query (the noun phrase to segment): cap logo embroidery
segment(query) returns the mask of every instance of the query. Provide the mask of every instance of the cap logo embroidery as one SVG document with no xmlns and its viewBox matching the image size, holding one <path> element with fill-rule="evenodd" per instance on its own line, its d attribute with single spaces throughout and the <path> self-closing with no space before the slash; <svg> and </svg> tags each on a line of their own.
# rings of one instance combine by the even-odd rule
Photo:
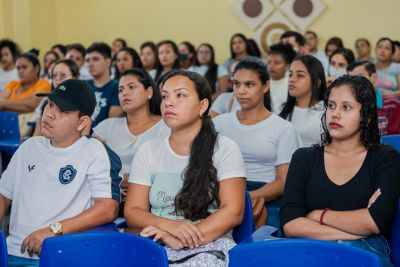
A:
<svg viewBox="0 0 400 267">
<path fill-rule="evenodd" d="M 62 86 L 59 87 L 59 89 L 65 91 L 66 89 L 66 87 L 62 85 Z"/>
</svg>

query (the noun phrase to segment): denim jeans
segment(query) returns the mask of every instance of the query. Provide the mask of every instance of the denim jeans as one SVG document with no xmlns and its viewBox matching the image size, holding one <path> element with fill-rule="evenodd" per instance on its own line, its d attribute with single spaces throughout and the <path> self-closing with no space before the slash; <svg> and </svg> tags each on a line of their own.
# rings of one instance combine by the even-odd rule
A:
<svg viewBox="0 0 400 267">
<path fill-rule="evenodd" d="M 279 214 L 282 203 L 282 197 L 279 197 L 278 199 L 268 202 L 265 203 L 265 207 L 267 208 L 267 214 L 268 212 L 267 218 L 266 225 L 272 226 L 277 228 L 278 232 L 277 237 L 282 237 L 283 236 L 283 232 L 280 225 L 280 216 Z M 246 184 L 246 191 L 253 191 L 258 189 L 265 185 L 267 183 L 251 181 L 247 181 Z"/>
<path fill-rule="evenodd" d="M 379 256 L 384 267 L 393 267 L 393 265 L 390 260 L 389 256 L 391 251 L 387 241 L 382 235 L 374 235 L 362 239 L 354 240 L 338 240 L 337 243 L 352 246 L 363 249 L 378 255 Z"/>
<path fill-rule="evenodd" d="M 8 266 L 11 267 L 39 267 L 39 260 L 35 259 L 32 259 L 21 257 L 10 255 L 8 255 Z"/>
</svg>

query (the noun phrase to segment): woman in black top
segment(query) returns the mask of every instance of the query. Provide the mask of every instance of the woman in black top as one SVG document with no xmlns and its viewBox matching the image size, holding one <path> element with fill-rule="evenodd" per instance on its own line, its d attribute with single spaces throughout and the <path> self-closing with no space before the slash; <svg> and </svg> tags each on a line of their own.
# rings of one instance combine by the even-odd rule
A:
<svg viewBox="0 0 400 267">
<path fill-rule="evenodd" d="M 377 117 L 376 98 L 373 85 L 364 77 L 344 75 L 335 80 L 329 87 L 324 101 L 325 109 L 322 119 L 322 125 L 324 132 L 322 136 L 322 144 L 311 148 L 304 148 L 297 150 L 293 156 L 288 172 L 281 211 L 281 224 L 287 237 L 311 238 L 334 241 L 364 248 L 378 254 L 385 266 L 391 266 L 389 255 L 390 250 L 384 237 L 390 233 L 400 193 L 400 154 L 389 146 L 380 145 Z"/>
</svg>

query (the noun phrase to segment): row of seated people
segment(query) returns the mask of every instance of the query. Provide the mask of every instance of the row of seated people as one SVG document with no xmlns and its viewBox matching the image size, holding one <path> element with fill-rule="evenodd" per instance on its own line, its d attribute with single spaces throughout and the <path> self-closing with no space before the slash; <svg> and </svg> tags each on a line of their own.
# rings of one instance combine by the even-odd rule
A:
<svg viewBox="0 0 400 267">
<path fill-rule="evenodd" d="M 293 60 L 290 69 L 289 99 L 282 110 L 288 114 L 279 116 L 271 111 L 270 80 L 266 64 L 254 57 L 245 58 L 236 65 L 233 71 L 233 90 L 241 108 L 235 112 L 219 115 L 212 121 L 209 115 L 212 102 L 212 91 L 207 81 L 199 74 L 180 70 L 168 72 L 161 78 L 158 87 L 145 69 L 131 69 L 121 74 L 118 87 L 119 102 L 126 116 L 104 120 L 93 128 L 94 136 L 107 144 L 81 134 L 89 126 L 97 101 L 95 94 L 87 83 L 76 79 L 70 79 L 60 83 L 48 96 L 41 122 L 41 137 L 30 138 L 18 149 L 0 180 L 0 219 L 11 204 L 11 219 L 8 245 L 11 265 L 23 260 L 37 265 L 43 239 L 62 233 L 78 232 L 114 220 L 117 215 L 120 198 L 120 172 L 124 177 L 121 187 L 126 190 L 124 213 L 128 226 L 138 228 L 142 236 L 152 236 L 166 245 L 168 257 L 175 260 L 187 256 L 188 251 L 199 249 L 227 251 L 235 245 L 230 235 L 230 230 L 242 220 L 244 209 L 244 192 L 249 190 L 253 203 L 266 203 L 267 217 L 257 215 L 257 220 L 282 229 L 282 233 L 289 237 L 305 237 L 344 242 L 356 246 L 366 242 L 373 244 L 369 251 L 379 254 L 385 266 L 390 266 L 386 237 L 390 231 L 400 192 L 400 155 L 393 148 L 380 144 L 377 109 L 376 91 L 369 79 L 358 75 L 345 75 L 336 79 L 327 88 L 322 64 L 314 56 L 302 55 Z M 193 257 L 186 264 L 199 261 L 216 266 L 224 266 L 225 262 L 206 252 Z M 302 124 L 309 124 L 308 142 L 294 124 L 285 118 L 302 117 Z"/>
<path fill-rule="evenodd" d="M 64 49 L 65 56 L 75 62 L 78 68 L 74 67 L 70 77 L 77 77 L 88 80 L 91 86 L 96 93 L 97 101 L 96 110 L 92 117 L 93 125 L 86 128 L 85 133 L 90 133 L 90 129 L 106 118 L 111 117 L 118 117 L 122 111 L 118 100 L 117 89 L 118 85 L 116 81 L 125 70 L 137 67 L 144 67 L 156 81 L 168 70 L 181 67 L 201 74 L 208 80 L 213 92 L 213 99 L 230 88 L 232 84 L 230 77 L 232 70 L 239 60 L 249 55 L 258 55 L 256 47 L 251 41 L 241 34 L 235 34 L 231 39 L 231 58 L 221 65 L 215 64 L 215 52 L 210 44 L 201 44 L 196 51 L 190 43 L 184 42 L 178 46 L 172 41 L 163 41 L 156 45 L 146 42 L 141 48 L 140 56 L 134 49 L 125 46 L 120 39 L 113 43 L 113 49 L 104 43 L 95 43 L 86 50 L 81 44 L 73 44 Z M 63 53 L 58 45 L 53 47 L 52 53 L 46 53 L 44 67 L 46 75 L 41 75 L 39 59 L 33 53 L 26 53 L 17 57 L 18 51 L 18 46 L 10 40 L 0 41 L 0 50 L 3 60 L 4 68 L 16 70 L 17 64 L 21 70 L 17 81 L 13 80 L 0 88 L 0 109 L 20 112 L 21 131 L 23 135 L 31 135 L 31 128 L 25 123 L 35 119 L 33 111 L 38 105 L 40 98 L 35 97 L 35 93 L 48 91 L 55 87 L 44 80 L 51 78 L 54 83 L 53 71 L 57 59 L 62 57 Z M 318 39 L 316 34 L 312 32 L 307 32 L 304 37 L 296 32 L 285 32 L 281 38 L 282 44 L 272 45 L 266 60 L 270 77 L 271 110 L 276 114 L 280 114 L 288 96 L 290 65 L 296 56 L 306 54 L 312 55 L 319 59 L 323 66 L 328 83 L 338 76 L 343 75 L 354 62 L 355 57 L 352 51 L 338 45 L 337 49 L 330 52 L 329 59 L 323 59 L 316 49 Z M 395 62 L 396 44 L 387 38 L 382 38 L 377 42 L 375 63 L 376 75 L 369 71 L 371 79 L 377 90 L 378 98 L 378 108 L 383 109 L 380 115 L 380 128 L 382 134 L 394 134 L 400 132 L 400 127 L 394 119 L 399 112 L 398 98 L 391 96 L 398 96 L 399 92 L 400 69 L 399 64 Z M 212 115 L 225 113 L 214 109 L 219 109 L 222 100 L 222 108 L 239 107 L 238 102 L 234 101 L 233 92 L 219 100 L 213 109 Z M 110 67 L 115 63 L 114 73 L 110 73 Z M 9 75 L 0 74 L 5 79 L 11 79 Z M 40 114 L 38 107 L 36 114 Z M 52 58 L 46 59 L 49 54 Z"/>
<path fill-rule="evenodd" d="M 186 40 L 178 45 L 171 41 L 162 41 L 157 44 L 150 42 L 144 42 L 140 47 L 140 54 L 133 48 L 129 47 L 124 39 L 118 38 L 113 41 L 111 48 L 112 66 L 112 76 L 117 79 L 124 70 L 136 67 L 142 67 L 152 74 L 152 78 L 159 77 L 161 73 L 173 68 L 191 69 L 206 76 L 213 90 L 220 91 L 225 91 L 228 86 L 227 81 L 227 74 L 232 72 L 232 64 L 247 56 L 254 56 L 261 57 L 262 53 L 253 39 L 247 38 L 242 34 L 234 34 L 230 40 L 230 50 L 231 56 L 221 65 L 216 64 L 214 47 L 207 43 L 200 44 L 196 49 L 194 45 Z M 316 32 L 308 31 L 303 35 L 297 32 L 289 31 L 282 35 L 281 40 L 292 45 L 298 55 L 307 54 L 317 57 L 324 66 L 326 73 L 336 74 L 345 71 L 342 62 L 335 60 L 331 65 L 331 58 L 335 50 L 345 48 L 343 41 L 338 37 L 332 37 L 326 43 L 324 51 L 318 51 L 318 45 L 319 41 Z M 393 63 L 400 63 L 400 42 L 388 40 L 381 42 L 389 38 L 382 38 L 377 42 L 375 51 L 376 57 L 371 56 L 371 44 L 367 38 L 358 38 L 354 45 L 357 56 L 352 58 L 358 61 L 370 61 L 377 64 L 378 74 L 396 74 Z M 40 72 L 40 77 L 51 81 L 51 73 L 52 65 L 57 61 L 65 58 L 74 60 L 79 68 L 81 79 L 88 80 L 92 78 L 85 61 L 86 49 L 81 43 L 75 43 L 67 46 L 60 44 L 53 45 L 50 50 L 46 52 L 43 58 L 44 67 Z M 3 39 L 0 43 L 0 63 L 4 66 L 0 71 L 0 91 L 8 81 L 18 78 L 16 66 L 16 60 L 20 52 L 19 46 L 11 40 Z M 387 86 L 388 80 L 383 79 L 383 86 Z M 389 86 L 393 86 L 393 81 L 389 81 Z"/>
</svg>

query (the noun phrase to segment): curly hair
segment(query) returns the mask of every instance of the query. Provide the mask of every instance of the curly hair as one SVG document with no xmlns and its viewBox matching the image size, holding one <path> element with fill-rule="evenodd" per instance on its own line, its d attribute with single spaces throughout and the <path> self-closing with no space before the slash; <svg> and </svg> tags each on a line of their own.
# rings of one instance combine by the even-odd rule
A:
<svg viewBox="0 0 400 267">
<path fill-rule="evenodd" d="M 289 44 L 278 43 L 271 46 L 270 47 L 269 55 L 281 55 L 284 60 L 286 64 L 291 64 L 295 57 L 296 57 L 296 53 L 293 48 L 290 44 Z"/>
<path fill-rule="evenodd" d="M 0 42 L 0 51 L 5 47 L 9 48 L 10 51 L 13 57 L 13 60 L 15 64 L 16 60 L 21 53 L 21 51 L 18 45 L 13 41 L 9 39 L 1 39 Z"/>
<path fill-rule="evenodd" d="M 321 146 L 331 144 L 332 138 L 329 133 L 326 123 L 326 114 L 328 105 L 329 97 L 333 89 L 337 87 L 346 85 L 350 88 L 357 102 L 361 104 L 360 114 L 361 118 L 359 132 L 360 130 L 360 141 L 366 149 L 370 150 L 376 147 L 380 144 L 380 137 L 378 125 L 377 104 L 375 89 L 371 82 L 367 78 L 356 75 L 345 75 L 338 78 L 331 83 L 328 88 L 324 100 L 324 112 L 322 116 L 322 126 L 323 132 L 321 135 Z"/>
</svg>

